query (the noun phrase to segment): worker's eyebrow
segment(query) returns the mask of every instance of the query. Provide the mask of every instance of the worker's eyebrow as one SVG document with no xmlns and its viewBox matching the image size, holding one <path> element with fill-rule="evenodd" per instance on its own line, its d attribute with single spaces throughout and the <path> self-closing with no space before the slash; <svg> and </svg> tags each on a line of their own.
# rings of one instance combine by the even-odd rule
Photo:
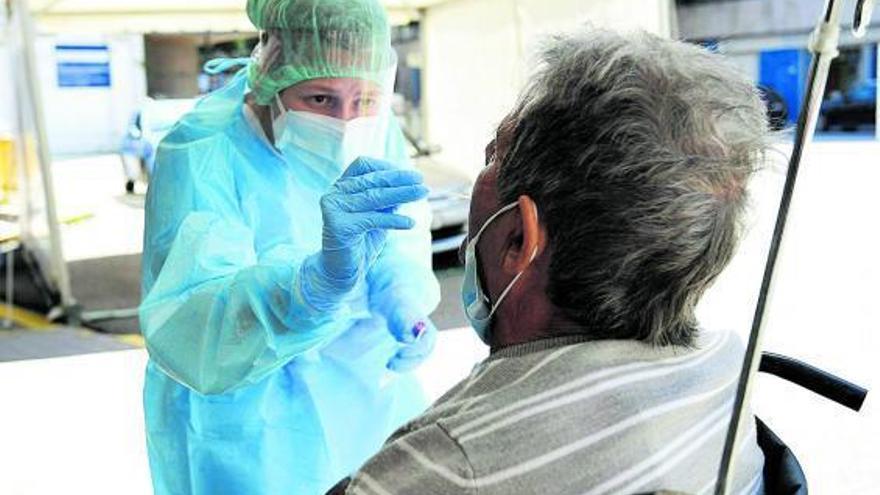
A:
<svg viewBox="0 0 880 495">
<path fill-rule="evenodd" d="M 319 83 L 314 83 L 316 84 L 311 84 L 302 88 L 302 93 L 325 93 L 334 94 L 339 92 L 338 89 L 328 85 L 323 85 Z"/>
<path fill-rule="evenodd" d="M 488 144 L 485 149 L 485 166 L 487 166 L 494 160 L 496 153 L 496 138 L 493 138 Z"/>
</svg>

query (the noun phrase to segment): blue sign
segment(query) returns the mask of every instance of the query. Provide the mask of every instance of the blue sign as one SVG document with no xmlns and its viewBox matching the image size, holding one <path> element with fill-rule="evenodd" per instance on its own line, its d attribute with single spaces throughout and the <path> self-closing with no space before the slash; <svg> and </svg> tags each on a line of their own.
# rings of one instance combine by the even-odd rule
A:
<svg viewBox="0 0 880 495">
<path fill-rule="evenodd" d="M 804 93 L 810 60 L 810 55 L 807 51 L 800 49 L 783 49 L 779 50 L 765 50 L 760 53 L 760 83 L 773 89 L 781 95 L 785 102 L 788 110 L 788 118 L 790 123 L 797 122 Z"/>
<path fill-rule="evenodd" d="M 91 87 L 111 87 L 109 48 L 105 45 L 56 45 L 57 73 L 57 82 L 59 87 L 64 88 Z"/>
</svg>

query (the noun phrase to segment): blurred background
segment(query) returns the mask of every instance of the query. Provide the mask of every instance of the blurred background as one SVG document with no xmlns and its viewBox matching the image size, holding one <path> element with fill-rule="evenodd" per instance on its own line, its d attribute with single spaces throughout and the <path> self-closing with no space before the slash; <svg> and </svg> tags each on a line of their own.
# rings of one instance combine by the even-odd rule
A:
<svg viewBox="0 0 880 495">
<path fill-rule="evenodd" d="M 244 13 L 244 0 L 5 0 L 0 17 L 0 261 L 0 322 L 0 493 L 149 493 L 140 404 L 141 375 L 146 358 L 135 309 L 140 299 L 140 264 L 144 198 L 158 142 L 199 97 L 223 85 L 233 72 L 210 75 L 202 69 L 209 59 L 249 57 L 258 36 Z M 724 56 L 757 84 L 766 102 L 769 122 L 779 133 L 778 146 L 752 187 L 753 202 L 747 236 L 736 259 L 703 301 L 699 314 L 703 326 L 748 331 L 796 120 L 800 112 L 810 60 L 807 43 L 825 0 L 382 0 L 394 25 L 392 39 L 399 56 L 393 107 L 405 129 L 412 157 L 430 185 L 436 271 L 444 298 L 432 319 L 448 336 L 422 374 L 437 393 L 463 376 L 485 351 L 469 338 L 458 302 L 462 270 L 453 254 L 465 233 L 469 190 L 483 163 L 483 149 L 529 76 L 531 55 L 544 36 L 585 23 L 624 31 L 639 29 L 691 42 Z M 779 266 L 777 292 L 768 315 L 766 348 L 803 359 L 866 386 L 880 385 L 877 290 L 880 244 L 875 217 L 880 210 L 877 70 L 880 10 L 866 36 L 857 39 L 844 28 L 839 56 L 833 61 L 814 143 L 806 154 L 789 225 L 789 241 Z M 797 452 L 817 493 L 871 493 L 880 481 L 880 450 L 870 439 L 880 438 L 880 418 L 871 405 L 859 416 L 775 381 L 760 382 L 755 407 Z M 846 1 L 847 23 L 855 1 Z"/>
</svg>

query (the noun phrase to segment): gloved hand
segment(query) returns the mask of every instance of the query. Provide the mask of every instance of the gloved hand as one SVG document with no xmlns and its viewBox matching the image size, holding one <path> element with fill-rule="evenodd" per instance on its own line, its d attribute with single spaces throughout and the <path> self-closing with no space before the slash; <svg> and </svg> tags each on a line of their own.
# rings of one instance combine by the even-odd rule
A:
<svg viewBox="0 0 880 495">
<path fill-rule="evenodd" d="M 429 357 L 436 343 L 438 330 L 428 318 L 422 318 L 413 324 L 400 326 L 399 329 L 405 329 L 397 340 L 403 345 L 400 350 L 388 361 L 387 368 L 393 371 L 401 373 L 410 371 L 416 368 Z M 389 328 L 396 337 L 395 324 L 389 319 Z"/>
<path fill-rule="evenodd" d="M 321 251 L 307 259 L 303 267 L 303 289 L 309 302 L 318 309 L 334 304 L 346 295 L 364 275 L 380 253 L 390 229 L 402 230 L 411 229 L 415 224 L 411 218 L 394 213 L 394 209 L 403 204 L 419 200 L 427 196 L 428 190 L 422 184 L 422 176 L 417 171 L 396 169 L 392 163 L 361 157 L 353 162 L 320 201 L 323 223 Z"/>
</svg>

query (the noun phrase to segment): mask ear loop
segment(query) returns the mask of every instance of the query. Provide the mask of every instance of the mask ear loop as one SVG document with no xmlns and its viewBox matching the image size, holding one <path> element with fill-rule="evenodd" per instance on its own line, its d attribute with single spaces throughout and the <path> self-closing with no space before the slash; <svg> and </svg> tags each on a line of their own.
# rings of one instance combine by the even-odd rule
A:
<svg viewBox="0 0 880 495">
<path fill-rule="evenodd" d="M 538 246 L 536 245 L 533 250 L 527 266 L 514 277 L 499 297 L 496 303 L 494 304 L 487 318 L 491 318 L 494 314 L 505 298 L 528 268 L 529 265 L 533 262 L 537 255 L 538 251 Z M 490 218 L 479 231 L 477 237 L 482 233 L 486 226 L 500 214 L 518 205 L 518 203 L 514 202 L 502 209 Z M 488 301 L 488 296 L 483 295 Z"/>
<path fill-rule="evenodd" d="M 512 289 L 520 278 L 525 272 L 528 266 L 516 275 L 499 297 L 497 302 L 493 305 L 491 310 L 487 318 L 491 318 L 500 306 L 504 299 L 507 295 Z M 529 260 L 529 265 L 533 262 L 536 256 L 538 250 L 536 245 Z"/>
<path fill-rule="evenodd" d="M 270 105 L 270 109 L 272 116 L 272 120 L 273 142 L 277 145 L 280 136 L 284 129 L 284 117 L 286 113 L 286 110 L 280 97 L 280 92 L 276 93 L 272 105 Z"/>
<path fill-rule="evenodd" d="M 502 214 L 517 206 L 518 203 L 514 202 L 503 207 L 487 219 L 474 237 L 469 240 L 466 251 L 472 251 L 473 253 L 474 260 L 476 263 L 476 246 L 482 234 L 491 223 Z M 480 297 L 482 298 L 483 302 L 491 304 L 491 302 L 488 297 L 482 289 L 479 278 L 475 271 L 474 278 L 475 276 L 474 284 Z"/>
<path fill-rule="evenodd" d="M 502 214 L 512 209 L 518 205 L 516 201 L 503 207 L 487 219 L 474 237 L 469 241 L 475 245 L 479 238 L 489 225 L 497 218 Z"/>
</svg>

